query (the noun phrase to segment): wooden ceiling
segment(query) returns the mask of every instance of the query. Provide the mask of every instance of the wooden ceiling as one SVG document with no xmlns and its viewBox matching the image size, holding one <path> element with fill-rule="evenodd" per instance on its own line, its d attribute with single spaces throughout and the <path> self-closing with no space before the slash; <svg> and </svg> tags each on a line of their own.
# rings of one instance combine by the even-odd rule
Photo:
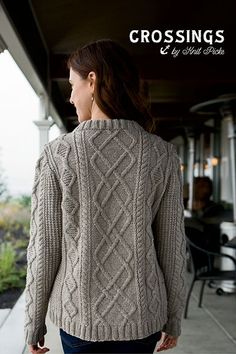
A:
<svg viewBox="0 0 236 354">
<path fill-rule="evenodd" d="M 234 1 L 200 1 L 196 2 L 167 0 L 163 1 L 151 0 L 147 1 L 111 1 L 45 0 L 23 0 L 19 1 L 9 0 L 0 0 L 4 7 L 25 48 L 51 97 L 68 131 L 72 131 L 78 122 L 74 109 L 68 102 L 70 91 L 68 80 L 68 72 L 65 65 L 68 54 L 78 47 L 96 39 L 107 38 L 116 40 L 131 53 L 139 69 L 141 78 L 147 84 L 152 114 L 158 121 L 157 133 L 168 140 L 178 135 L 186 133 L 186 129 L 201 129 L 204 120 L 209 119 L 208 115 L 199 115 L 190 112 L 190 108 L 197 103 L 215 98 L 220 95 L 236 92 L 236 79 L 235 60 L 236 56 L 235 41 L 236 34 L 235 23 Z M 169 29 L 224 30 L 225 41 L 223 45 L 225 51 L 225 55 L 182 55 L 176 58 L 170 55 L 160 55 L 160 49 L 161 45 L 156 43 L 130 43 L 129 34 L 132 29 L 145 29 L 151 31 L 158 29 L 164 32 Z M 217 111 L 215 117 L 220 117 Z"/>
</svg>

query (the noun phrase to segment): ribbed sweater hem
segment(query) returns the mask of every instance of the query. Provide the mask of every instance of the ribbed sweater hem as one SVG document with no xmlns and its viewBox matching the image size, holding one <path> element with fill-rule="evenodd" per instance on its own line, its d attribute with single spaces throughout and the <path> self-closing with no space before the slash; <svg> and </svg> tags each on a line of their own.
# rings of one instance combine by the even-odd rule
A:
<svg viewBox="0 0 236 354">
<path fill-rule="evenodd" d="M 78 337 L 81 339 L 89 341 L 117 341 L 130 340 L 141 339 L 146 337 L 152 334 L 162 330 L 166 322 L 166 319 L 165 321 L 157 319 L 155 321 L 151 320 L 141 323 L 130 324 L 122 325 L 112 325 L 105 326 L 101 324 L 95 325 L 84 325 L 77 322 L 74 322 L 69 319 L 63 321 L 57 317 L 55 313 L 49 310 L 49 316 L 51 320 L 57 327 L 61 328 L 70 335 Z"/>
</svg>

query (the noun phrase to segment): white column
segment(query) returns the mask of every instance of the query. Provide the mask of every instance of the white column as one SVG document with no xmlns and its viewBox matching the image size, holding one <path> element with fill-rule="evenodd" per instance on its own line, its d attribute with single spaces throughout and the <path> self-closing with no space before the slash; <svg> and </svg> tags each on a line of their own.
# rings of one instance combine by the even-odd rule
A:
<svg viewBox="0 0 236 354">
<path fill-rule="evenodd" d="M 194 157 L 195 153 L 194 146 L 194 137 L 190 136 L 188 138 L 188 147 L 189 151 L 188 158 L 188 172 L 189 172 L 188 176 L 189 188 L 189 195 L 188 208 L 191 212 L 193 208 L 193 202 L 194 184 Z"/>
<path fill-rule="evenodd" d="M 199 155 L 200 153 L 200 176 L 203 176 L 204 174 L 204 133 L 201 133 L 200 136 L 199 147 L 200 151 Z"/>
<path fill-rule="evenodd" d="M 41 153 L 45 144 L 49 143 L 49 131 L 54 122 L 48 120 L 48 110 L 49 108 L 48 103 L 48 99 L 45 95 L 41 94 L 39 97 L 39 120 L 33 122 L 39 129 L 39 153 Z"/>
<path fill-rule="evenodd" d="M 39 152 L 41 153 L 45 144 L 47 144 L 49 141 L 49 132 L 51 125 L 52 127 L 53 122 L 52 122 L 48 120 L 37 120 L 39 121 L 34 121 L 34 123 L 39 129 Z"/>
<path fill-rule="evenodd" d="M 232 184 L 233 208 L 233 215 L 234 221 L 236 224 L 236 155 L 235 157 L 236 151 L 236 123 L 234 118 L 232 114 L 230 118 L 228 121 L 228 138 L 230 142 L 230 152 L 231 170 Z"/>
</svg>

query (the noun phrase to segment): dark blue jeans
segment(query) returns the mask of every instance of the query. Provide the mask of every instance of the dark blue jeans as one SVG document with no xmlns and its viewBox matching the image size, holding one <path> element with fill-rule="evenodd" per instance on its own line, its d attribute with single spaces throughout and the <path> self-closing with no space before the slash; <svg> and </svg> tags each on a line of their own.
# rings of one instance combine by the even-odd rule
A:
<svg viewBox="0 0 236 354">
<path fill-rule="evenodd" d="M 98 342 L 87 341 L 74 336 L 70 335 L 64 331 L 60 327 L 60 335 L 63 348 L 64 354 L 89 353 L 149 353 L 153 353 L 157 342 L 161 339 L 161 331 L 144 338 L 135 340 L 119 341 L 108 341 Z"/>
</svg>

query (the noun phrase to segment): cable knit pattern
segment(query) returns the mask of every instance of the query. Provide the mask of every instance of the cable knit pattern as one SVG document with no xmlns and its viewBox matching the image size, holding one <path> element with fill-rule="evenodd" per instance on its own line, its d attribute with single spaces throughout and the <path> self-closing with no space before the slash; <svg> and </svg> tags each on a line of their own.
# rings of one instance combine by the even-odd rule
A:
<svg viewBox="0 0 236 354">
<path fill-rule="evenodd" d="M 27 256 L 28 264 L 26 290 L 25 323 L 25 339 L 28 344 L 35 344 L 46 333 L 45 318 L 48 310 L 52 322 L 70 334 L 89 341 L 130 340 L 146 337 L 160 330 L 176 336 L 181 334 L 181 319 L 184 306 L 186 290 L 185 271 L 186 267 L 182 188 L 182 182 L 179 159 L 173 145 L 164 141 L 160 137 L 147 133 L 136 121 L 120 119 L 111 120 L 92 120 L 83 122 L 71 133 L 65 134 L 46 145 L 36 165 L 35 178 L 32 194 L 31 227 Z"/>
</svg>

